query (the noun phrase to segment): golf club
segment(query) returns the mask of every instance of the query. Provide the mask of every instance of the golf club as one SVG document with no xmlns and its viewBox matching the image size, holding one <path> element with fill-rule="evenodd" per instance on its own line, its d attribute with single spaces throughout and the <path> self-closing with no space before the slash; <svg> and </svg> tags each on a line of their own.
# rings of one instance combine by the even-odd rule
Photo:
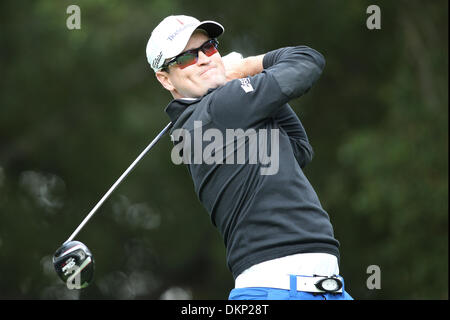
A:
<svg viewBox="0 0 450 320">
<path fill-rule="evenodd" d="M 94 271 L 94 261 L 90 250 L 82 243 L 78 241 L 69 241 L 71 242 L 66 242 L 54 253 L 53 260 L 54 267 L 58 275 L 66 284 L 69 289 L 79 289 L 87 287 L 93 279 Z"/>
<path fill-rule="evenodd" d="M 70 236 L 56 252 L 53 257 L 53 261 L 54 267 L 58 275 L 67 285 L 71 289 L 80 289 L 89 285 L 93 278 L 94 270 L 94 260 L 91 252 L 84 244 L 78 241 L 72 241 L 75 237 L 92 217 L 111 194 L 121 183 L 136 166 L 137 164 L 146 154 L 161 138 L 172 126 L 172 122 L 169 122 L 164 128 L 123 173 L 93 208 Z"/>
</svg>

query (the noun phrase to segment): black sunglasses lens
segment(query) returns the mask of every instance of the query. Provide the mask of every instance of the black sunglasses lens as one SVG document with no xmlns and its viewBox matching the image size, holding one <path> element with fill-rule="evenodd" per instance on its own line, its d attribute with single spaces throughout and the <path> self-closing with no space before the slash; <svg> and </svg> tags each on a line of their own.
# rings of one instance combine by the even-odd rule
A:
<svg viewBox="0 0 450 320">
<path fill-rule="evenodd" d="M 202 46 L 202 51 L 208 56 L 210 56 L 216 53 L 217 51 L 217 42 L 213 40 L 211 40 Z"/>
<path fill-rule="evenodd" d="M 171 62 L 167 65 L 173 64 L 171 63 L 176 63 L 181 70 L 187 67 L 196 63 L 198 58 L 198 51 L 200 50 L 209 57 L 218 52 L 217 48 L 218 44 L 217 40 L 211 39 L 202 45 L 200 48 L 187 51 L 183 53 L 176 58 Z"/>
<path fill-rule="evenodd" d="M 186 53 L 178 57 L 176 60 L 177 65 L 182 69 L 195 63 L 196 63 L 198 57 L 198 53 L 186 52 Z"/>
</svg>

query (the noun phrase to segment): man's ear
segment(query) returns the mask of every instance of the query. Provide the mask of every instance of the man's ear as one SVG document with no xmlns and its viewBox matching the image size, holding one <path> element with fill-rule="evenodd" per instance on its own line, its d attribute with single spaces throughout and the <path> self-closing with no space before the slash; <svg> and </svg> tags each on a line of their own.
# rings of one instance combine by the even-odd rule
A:
<svg viewBox="0 0 450 320">
<path fill-rule="evenodd" d="M 157 79 L 162 85 L 165 89 L 172 92 L 175 89 L 170 80 L 167 72 L 163 71 L 157 71 L 155 74 L 155 75 Z"/>
</svg>

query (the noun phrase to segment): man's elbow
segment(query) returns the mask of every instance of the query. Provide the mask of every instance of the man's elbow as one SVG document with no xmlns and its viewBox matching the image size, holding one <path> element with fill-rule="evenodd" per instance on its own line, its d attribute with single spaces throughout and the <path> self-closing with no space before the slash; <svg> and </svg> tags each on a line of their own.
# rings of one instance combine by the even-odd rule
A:
<svg viewBox="0 0 450 320">
<path fill-rule="evenodd" d="M 326 62 L 324 56 L 320 53 L 314 50 L 316 53 L 314 59 L 316 62 L 316 64 L 320 70 L 320 72 L 321 74 L 326 64 Z"/>
<path fill-rule="evenodd" d="M 319 79 L 322 73 L 326 63 L 324 56 L 319 52 L 311 48 L 308 48 L 308 56 L 311 58 L 307 60 L 309 60 L 310 66 L 309 70 L 311 74 L 310 74 L 312 81 L 311 85 Z"/>
<path fill-rule="evenodd" d="M 294 154 L 297 161 L 302 169 L 309 163 L 311 162 L 314 156 L 314 152 L 312 146 L 306 141 L 297 141 L 294 148 Z"/>
<path fill-rule="evenodd" d="M 304 168 L 307 164 L 311 162 L 314 156 L 314 152 L 311 146 L 308 143 L 308 147 L 304 148 L 303 151 L 303 166 L 302 164 L 301 168 Z"/>
</svg>

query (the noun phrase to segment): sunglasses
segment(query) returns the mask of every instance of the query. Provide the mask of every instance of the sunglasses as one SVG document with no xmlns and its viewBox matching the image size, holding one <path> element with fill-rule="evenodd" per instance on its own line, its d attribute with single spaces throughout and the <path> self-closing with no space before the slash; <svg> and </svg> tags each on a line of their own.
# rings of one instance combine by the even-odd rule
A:
<svg viewBox="0 0 450 320">
<path fill-rule="evenodd" d="M 210 39 L 204 43 L 198 48 L 185 51 L 175 57 L 164 64 L 161 68 L 161 70 L 166 70 L 172 65 L 177 65 L 181 70 L 191 65 L 195 64 L 198 60 L 198 52 L 201 50 L 205 55 L 209 57 L 218 52 L 217 48 L 219 43 L 216 39 Z"/>
</svg>

